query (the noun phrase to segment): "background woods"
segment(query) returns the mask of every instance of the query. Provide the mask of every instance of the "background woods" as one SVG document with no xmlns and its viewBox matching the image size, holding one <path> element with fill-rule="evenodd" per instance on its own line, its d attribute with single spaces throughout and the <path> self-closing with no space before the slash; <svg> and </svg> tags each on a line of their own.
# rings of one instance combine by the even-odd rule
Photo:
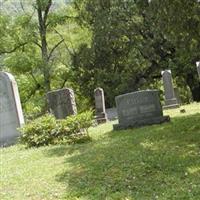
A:
<svg viewBox="0 0 200 200">
<path fill-rule="evenodd" d="M 127 1 L 115 0 L 90 0 L 58 1 L 48 0 L 16 1 L 7 0 L 1 2 L 0 31 L 0 67 L 15 74 L 18 80 L 21 93 L 20 93 L 24 109 L 27 114 L 33 116 L 37 113 L 45 111 L 45 93 L 51 90 L 66 87 L 73 87 L 78 100 L 78 106 L 83 110 L 93 105 L 93 90 L 99 86 L 104 88 L 107 107 L 114 106 L 114 96 L 127 92 L 155 87 L 162 90 L 160 82 L 161 76 L 160 72 L 165 69 L 171 69 L 174 80 L 180 91 L 182 102 L 200 101 L 200 85 L 195 63 L 200 59 L 200 3 L 196 0 L 173 0 L 154 0 L 150 1 L 144 0 Z"/>
</svg>

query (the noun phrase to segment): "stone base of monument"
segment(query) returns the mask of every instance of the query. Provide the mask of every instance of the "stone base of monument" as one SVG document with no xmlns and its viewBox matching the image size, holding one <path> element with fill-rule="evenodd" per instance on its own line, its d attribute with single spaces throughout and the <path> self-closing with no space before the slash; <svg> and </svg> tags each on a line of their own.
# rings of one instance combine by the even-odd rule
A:
<svg viewBox="0 0 200 200">
<path fill-rule="evenodd" d="M 97 118 L 96 120 L 98 124 L 106 123 L 107 121 L 107 119 L 105 118 Z"/>
<path fill-rule="evenodd" d="M 172 99 L 165 100 L 165 106 L 164 104 L 163 109 L 168 109 L 179 108 L 180 107 L 179 103 L 178 103 L 176 98 Z"/>
<path fill-rule="evenodd" d="M 119 130 L 131 128 L 144 126 L 147 125 L 160 124 L 165 122 L 169 122 L 170 121 L 170 117 L 168 116 L 163 116 L 161 117 L 156 117 L 149 119 L 145 119 L 134 121 L 127 123 L 123 122 L 123 124 L 114 124 L 113 127 L 114 130 Z"/>
<path fill-rule="evenodd" d="M 163 106 L 163 109 L 167 110 L 165 109 L 170 109 L 179 108 L 181 106 L 178 104 L 174 104 L 172 105 L 167 105 Z"/>
<path fill-rule="evenodd" d="M 15 137 L 9 137 L 3 140 L 1 138 L 0 143 L 0 147 L 6 147 L 16 144 L 17 140 L 18 142 L 19 137 L 17 136 L 13 136 Z"/>
<path fill-rule="evenodd" d="M 107 117 L 106 113 L 99 113 L 99 114 L 95 116 L 95 120 L 96 120 L 98 124 L 106 123 L 108 120 L 107 121 Z"/>
</svg>

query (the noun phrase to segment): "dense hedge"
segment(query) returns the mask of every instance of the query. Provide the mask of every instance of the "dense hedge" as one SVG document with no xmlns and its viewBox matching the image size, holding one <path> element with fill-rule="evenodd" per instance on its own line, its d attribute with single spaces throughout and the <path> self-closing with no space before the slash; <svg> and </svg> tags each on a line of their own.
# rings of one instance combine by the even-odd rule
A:
<svg viewBox="0 0 200 200">
<path fill-rule="evenodd" d="M 67 119 L 60 120 L 56 120 L 55 117 L 49 114 L 43 116 L 30 122 L 23 126 L 20 130 L 21 134 L 20 138 L 20 142 L 24 144 L 29 147 L 37 147 L 51 144 L 74 143 L 78 143 L 90 140 L 90 138 L 88 134 L 88 129 L 92 124 L 92 120 L 93 116 L 92 112 L 88 111 L 77 115 L 67 117 Z"/>
</svg>

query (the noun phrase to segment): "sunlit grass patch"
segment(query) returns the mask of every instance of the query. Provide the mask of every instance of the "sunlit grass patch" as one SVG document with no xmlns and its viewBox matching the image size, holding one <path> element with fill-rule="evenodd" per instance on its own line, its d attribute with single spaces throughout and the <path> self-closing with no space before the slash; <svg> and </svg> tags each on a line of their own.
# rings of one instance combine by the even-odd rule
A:
<svg viewBox="0 0 200 200">
<path fill-rule="evenodd" d="M 172 116 L 171 122 L 160 125 L 155 125 L 118 131 L 113 131 L 111 122 L 90 129 L 90 135 L 93 139 L 92 142 L 84 144 L 52 146 L 35 149 L 25 149 L 21 146 L 17 145 L 9 148 L 1 149 L 1 166 L 0 199 L 14 199 L 18 200 L 29 199 L 43 199 L 92 200 L 112 199 L 133 200 L 141 200 L 157 199 L 161 200 L 172 199 L 199 200 L 200 194 L 200 122 L 199 104 L 194 104 L 184 107 L 187 113 L 180 113 L 178 109 L 164 111 Z"/>
</svg>

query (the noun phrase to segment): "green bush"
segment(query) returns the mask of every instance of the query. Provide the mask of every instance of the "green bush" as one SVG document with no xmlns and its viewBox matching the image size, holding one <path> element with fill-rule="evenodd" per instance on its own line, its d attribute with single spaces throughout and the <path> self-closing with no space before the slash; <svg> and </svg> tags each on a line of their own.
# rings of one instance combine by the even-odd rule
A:
<svg viewBox="0 0 200 200">
<path fill-rule="evenodd" d="M 90 140 L 90 138 L 88 134 L 88 129 L 92 124 L 93 113 L 90 111 L 79 114 L 67 117 L 67 119 L 60 120 L 56 120 L 54 116 L 48 114 L 41 117 L 32 121 L 21 128 L 19 129 L 21 133 L 20 139 L 21 143 L 22 143 L 29 147 L 37 147 L 51 144 L 74 143 L 81 143 Z"/>
</svg>

